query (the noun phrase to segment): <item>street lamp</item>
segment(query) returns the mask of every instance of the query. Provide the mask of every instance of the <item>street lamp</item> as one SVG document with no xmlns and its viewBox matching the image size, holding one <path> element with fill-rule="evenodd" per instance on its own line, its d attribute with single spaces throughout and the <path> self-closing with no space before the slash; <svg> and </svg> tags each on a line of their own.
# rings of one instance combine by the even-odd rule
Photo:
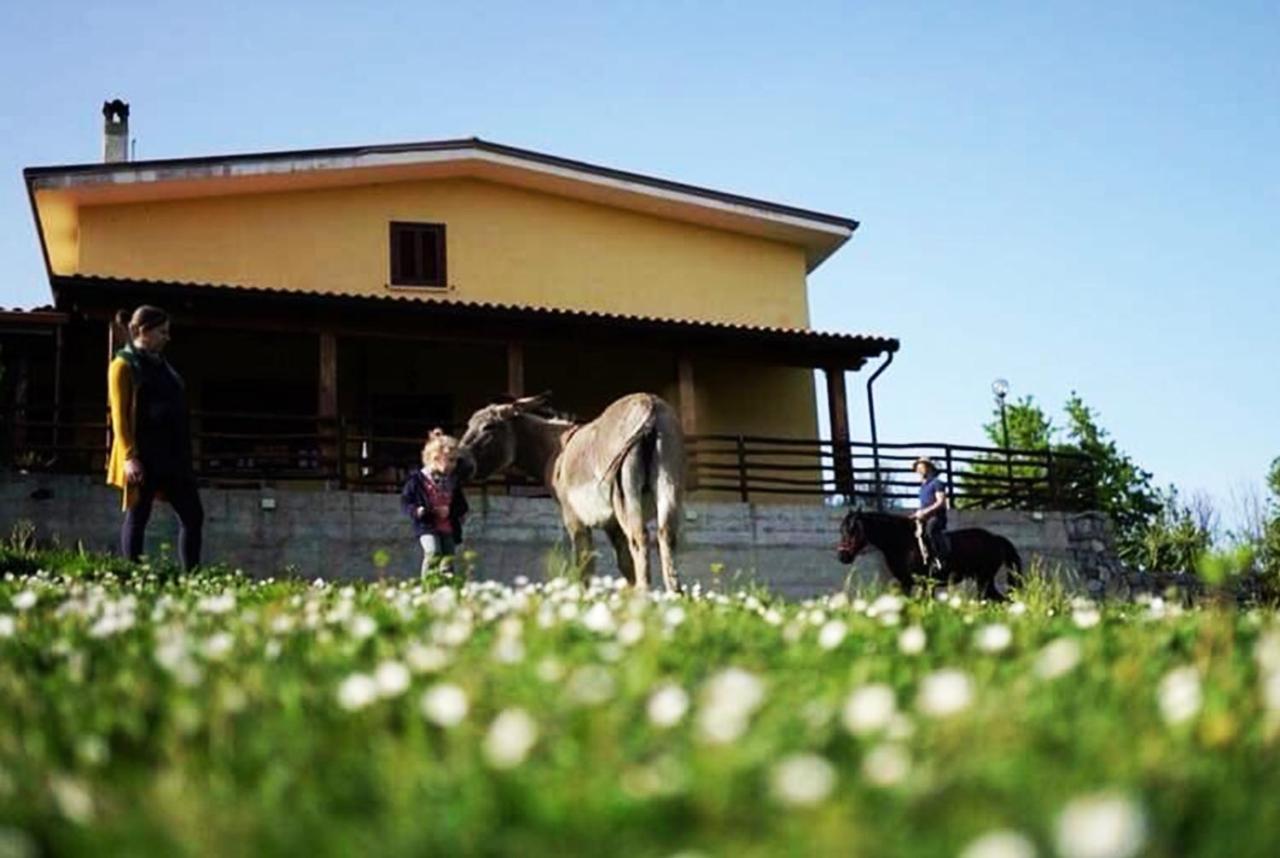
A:
<svg viewBox="0 0 1280 858">
<path fill-rule="evenodd" d="M 1013 488 L 1013 476 L 1011 458 L 1009 447 L 1009 434 L 1006 409 L 1006 400 L 1009 390 L 1009 382 L 1003 378 L 998 378 L 993 381 L 991 388 L 999 403 L 1003 436 L 1003 445 L 1006 457 L 1006 469 L 1010 493 Z"/>
</svg>

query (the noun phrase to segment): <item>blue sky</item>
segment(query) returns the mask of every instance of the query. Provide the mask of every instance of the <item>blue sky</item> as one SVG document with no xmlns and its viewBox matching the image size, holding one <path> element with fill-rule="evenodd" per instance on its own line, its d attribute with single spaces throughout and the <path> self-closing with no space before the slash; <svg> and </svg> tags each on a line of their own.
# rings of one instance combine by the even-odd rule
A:
<svg viewBox="0 0 1280 858">
<path fill-rule="evenodd" d="M 0 305 L 34 305 L 49 298 L 19 171 L 25 165 L 92 161 L 100 158 L 101 101 L 117 95 L 131 102 L 139 158 L 475 136 L 855 217 L 864 223 L 852 241 L 809 280 L 814 327 L 897 336 L 903 350 L 876 387 L 882 439 L 976 441 L 991 407 L 990 380 L 1001 375 L 1057 412 L 1071 389 L 1079 391 L 1126 450 L 1164 482 L 1213 493 L 1223 505 L 1280 453 L 1280 343 L 1280 5 L 1269 3 L 555 3 L 204 4 L 51 2 L 7 5 L 0 13 L 0 72 L 7 83 L 0 109 Z M 855 434 L 867 436 L 860 375 L 850 378 Z"/>
</svg>

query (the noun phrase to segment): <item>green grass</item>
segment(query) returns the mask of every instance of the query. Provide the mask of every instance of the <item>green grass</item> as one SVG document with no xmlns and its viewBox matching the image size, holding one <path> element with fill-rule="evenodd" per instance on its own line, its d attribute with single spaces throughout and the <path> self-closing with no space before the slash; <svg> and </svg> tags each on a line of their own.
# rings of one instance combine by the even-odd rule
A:
<svg viewBox="0 0 1280 858">
<path fill-rule="evenodd" d="M 1048 856 L 1088 832 L 1065 808 L 1103 794 L 1145 855 L 1271 855 L 1280 822 L 1280 626 L 1270 610 L 1184 609 L 1162 603 L 1086 605 L 1037 576 L 1014 606 L 844 593 L 797 605 L 760 591 L 646 599 L 607 585 L 583 591 L 566 576 L 513 589 L 493 584 L 430 588 L 415 580 L 351 585 L 247 578 L 224 569 L 186 578 L 167 565 L 140 567 L 70 551 L 40 553 L 22 545 L 0 553 L 0 854 L 249 855 L 734 855 L 954 855 L 993 829 L 1011 829 Z M 527 754 L 494 752 L 491 732 L 501 713 L 519 709 L 537 729 Z M 441 727 L 423 715 L 423 693 L 446 684 L 462 691 L 468 709 L 457 725 Z M 870 684 L 890 689 L 894 714 L 867 708 L 857 732 L 845 724 L 851 694 Z M 669 727 L 650 720 L 649 701 L 665 685 L 684 690 L 688 709 Z M 972 695 L 951 715 L 928 714 L 929 688 L 946 704 L 947 678 Z M 1045 647 L 1080 658 L 1054 678 L 1045 675 Z M 914 626 L 925 633 L 921 652 L 904 653 L 901 635 Z M 681 693 L 667 691 L 668 715 L 679 715 Z"/>
</svg>

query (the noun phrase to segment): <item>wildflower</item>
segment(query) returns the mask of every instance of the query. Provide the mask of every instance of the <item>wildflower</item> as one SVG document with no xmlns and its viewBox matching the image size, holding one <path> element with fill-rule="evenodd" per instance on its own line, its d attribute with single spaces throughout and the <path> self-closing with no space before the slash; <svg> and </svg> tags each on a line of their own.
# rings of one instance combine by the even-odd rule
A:
<svg viewBox="0 0 1280 858">
<path fill-rule="evenodd" d="M 0 639 L 12 637 L 16 631 L 16 623 L 15 619 L 12 615 L 4 614 L 0 614 Z"/>
<path fill-rule="evenodd" d="M 409 670 L 404 664 L 394 661 L 384 661 L 379 664 L 375 670 L 374 679 L 380 697 L 393 697 L 402 694 L 408 687 L 411 679 Z"/>
<path fill-rule="evenodd" d="M 751 716 L 764 700 L 764 684 L 753 674 L 738 668 L 728 668 L 710 678 L 703 688 L 702 705 L 699 711 L 698 725 L 701 735 L 706 741 L 719 744 L 726 744 L 735 740 L 745 731 Z"/>
<path fill-rule="evenodd" d="M 28 589 L 15 594 L 12 598 L 12 604 L 15 609 L 21 612 L 28 610 L 36 604 L 38 600 L 38 595 L 33 591 Z"/>
<path fill-rule="evenodd" d="M 538 664 L 534 670 L 539 679 L 547 683 L 554 683 L 560 681 L 565 674 L 565 670 L 560 661 L 552 657 L 544 657 Z"/>
<path fill-rule="evenodd" d="M 1146 822 L 1142 809 L 1131 799 L 1118 793 L 1104 792 L 1079 797 L 1068 803 L 1058 816 L 1056 827 L 1056 844 L 1058 853 L 1065 858 L 1128 858 L 1138 853 L 1146 840 Z"/>
<path fill-rule="evenodd" d="M 882 614 L 899 614 L 902 610 L 905 604 L 903 599 L 895 594 L 887 593 L 879 596 L 873 601 L 866 611 L 867 616 L 874 618 Z"/>
<path fill-rule="evenodd" d="M 490 765 L 499 769 L 510 769 L 522 763 L 537 741 L 538 728 L 536 723 L 525 710 L 518 708 L 503 710 L 493 721 L 484 741 L 484 753 Z"/>
<path fill-rule="evenodd" d="M 1182 723 L 1194 717 L 1200 710 L 1202 699 L 1200 679 L 1197 670 L 1193 667 L 1175 668 L 1165 675 L 1158 688 L 1158 702 L 1163 717 L 1168 724 L 1173 725 Z"/>
<path fill-rule="evenodd" d="M 973 693 L 972 682 L 968 675 L 958 669 L 945 669 L 933 673 L 925 677 L 920 688 L 917 704 L 919 709 L 926 714 L 935 717 L 948 717 L 966 709 L 972 703 Z"/>
<path fill-rule="evenodd" d="M 1050 680 L 1060 677 L 1074 669 L 1079 663 L 1082 657 L 1080 644 L 1073 638 L 1059 638 L 1046 645 L 1038 655 L 1033 669 L 1040 678 Z"/>
<path fill-rule="evenodd" d="M 448 665 L 450 657 L 446 651 L 436 646 L 429 646 L 415 641 L 405 650 L 404 657 L 411 670 L 420 673 L 436 673 Z"/>
<path fill-rule="evenodd" d="M 339 704 L 348 711 L 354 711 L 364 708 L 375 701 L 378 696 L 378 685 L 374 678 L 362 673 L 355 673 L 345 679 L 340 685 L 337 696 Z"/>
<path fill-rule="evenodd" d="M 909 775 L 911 764 L 910 757 L 901 745 L 893 743 L 885 743 L 872 748 L 863 760 L 862 771 L 863 777 L 871 784 L 882 787 L 890 787 L 900 784 Z"/>
<path fill-rule="evenodd" d="M 94 814 L 94 803 L 92 795 L 85 784 L 77 779 L 65 776 L 54 776 L 50 782 L 50 790 L 60 813 L 70 821 L 82 824 L 90 822 Z"/>
<path fill-rule="evenodd" d="M 1255 644 L 1253 653 L 1259 667 L 1263 672 L 1275 672 L 1280 671 L 1280 631 L 1271 630 L 1260 637 Z"/>
<path fill-rule="evenodd" d="M 233 591 L 227 590 L 215 596 L 208 596 L 200 599 L 197 605 L 197 610 L 206 613 L 218 615 L 228 613 L 235 609 L 236 601 L 236 596 Z"/>
<path fill-rule="evenodd" d="M 211 660 L 219 660 L 233 649 L 234 640 L 228 632 L 218 632 L 206 639 L 201 648 L 202 655 Z"/>
<path fill-rule="evenodd" d="M 1262 693 L 1264 705 L 1273 713 L 1280 713 L 1280 670 L 1265 675 L 1262 680 Z"/>
<path fill-rule="evenodd" d="M 925 650 L 927 643 L 927 636 L 923 628 L 917 624 L 903 630 L 898 637 L 898 648 L 904 655 L 917 655 Z"/>
<path fill-rule="evenodd" d="M 653 725 L 662 728 L 669 728 L 679 723 L 687 712 L 689 705 L 689 697 L 683 688 L 677 685 L 668 683 L 660 687 L 650 696 L 647 706 L 648 718 Z"/>
<path fill-rule="evenodd" d="M 363 640 L 373 635 L 378 629 L 377 623 L 373 618 L 363 614 L 353 616 L 348 625 L 348 633 L 356 640 Z"/>
<path fill-rule="evenodd" d="M 976 644 L 978 649 L 984 653 L 995 654 L 1002 652 L 1009 647 L 1012 641 L 1012 633 L 1008 626 L 997 623 L 984 626 L 979 630 L 976 636 Z"/>
<path fill-rule="evenodd" d="M 645 628 L 643 623 L 636 619 L 630 619 L 623 624 L 618 630 L 617 635 L 618 642 L 624 646 L 632 646 L 639 642 L 643 637 L 645 632 Z"/>
<path fill-rule="evenodd" d="M 602 602 L 596 602 L 582 617 L 582 625 L 589 630 L 599 634 L 612 634 L 616 628 L 616 624 L 613 615 L 608 606 Z"/>
<path fill-rule="evenodd" d="M 452 727 L 462 722 L 469 710 L 468 700 L 464 692 L 458 686 L 446 683 L 441 683 L 431 687 L 424 692 L 420 700 L 420 709 L 427 720 L 441 727 Z"/>
<path fill-rule="evenodd" d="M 1010 830 L 995 830 L 983 835 L 970 843 L 960 854 L 960 858 L 1035 858 L 1036 852 L 1034 845 L 1024 834 Z"/>
<path fill-rule="evenodd" d="M 1097 626 L 1101 618 L 1100 612 L 1096 608 L 1090 605 L 1076 607 L 1073 612 L 1073 622 L 1078 628 L 1087 629 Z"/>
<path fill-rule="evenodd" d="M 896 701 L 894 691 L 887 685 L 878 683 L 863 686 L 853 691 L 845 702 L 842 713 L 843 724 L 850 733 L 860 735 L 883 729 L 888 726 L 896 711 Z"/>
<path fill-rule="evenodd" d="M 832 650 L 838 647 L 846 637 L 848 627 L 840 620 L 830 620 L 821 627 L 818 637 L 818 645 L 825 650 Z"/>
<path fill-rule="evenodd" d="M 495 661 L 502 664 L 517 664 L 524 660 L 525 648 L 521 637 L 512 635 L 501 635 L 495 639 L 492 651 L 492 656 Z"/>
<path fill-rule="evenodd" d="M 598 665 L 586 665 L 576 670 L 570 675 L 565 689 L 570 699 L 583 705 L 592 706 L 607 702 L 613 695 L 615 688 L 615 682 L 608 670 Z"/>
<path fill-rule="evenodd" d="M 773 796 L 781 804 L 798 807 L 812 806 L 828 798 L 836 783 L 836 770 L 824 757 L 809 753 L 801 753 L 786 757 L 772 768 L 770 784 Z"/>
</svg>

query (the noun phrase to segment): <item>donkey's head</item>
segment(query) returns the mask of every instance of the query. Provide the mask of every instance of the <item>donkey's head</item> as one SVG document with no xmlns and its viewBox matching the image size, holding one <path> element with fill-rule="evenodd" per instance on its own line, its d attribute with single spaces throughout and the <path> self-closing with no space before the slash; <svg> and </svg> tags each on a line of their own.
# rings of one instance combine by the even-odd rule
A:
<svg viewBox="0 0 1280 858">
<path fill-rule="evenodd" d="M 458 473 L 462 480 L 483 480 L 510 467 L 516 461 L 518 438 L 515 423 L 519 415 L 545 405 L 549 398 L 549 392 L 538 395 L 486 406 L 472 414 L 460 443 L 458 466 Z"/>
</svg>

